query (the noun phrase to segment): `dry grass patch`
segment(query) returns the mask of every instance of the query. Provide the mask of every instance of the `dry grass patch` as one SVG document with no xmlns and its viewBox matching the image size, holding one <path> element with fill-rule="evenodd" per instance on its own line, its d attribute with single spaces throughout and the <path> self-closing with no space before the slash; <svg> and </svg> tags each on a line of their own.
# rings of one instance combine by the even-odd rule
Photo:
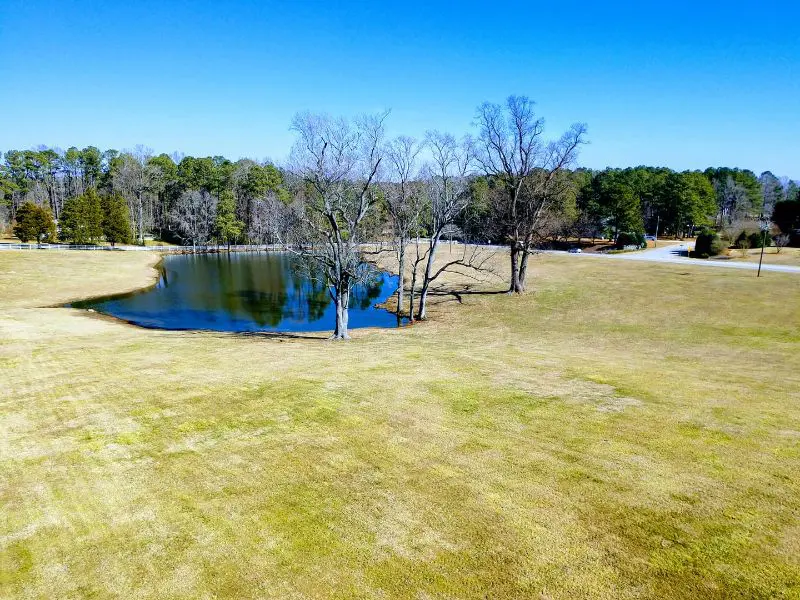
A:
<svg viewBox="0 0 800 600">
<path fill-rule="evenodd" d="M 800 266 L 800 248 L 785 247 L 780 249 L 780 253 L 776 247 L 764 248 L 763 264 L 771 264 L 795 266 Z M 732 260 L 736 260 L 740 262 L 758 262 L 761 255 L 761 248 L 747 249 L 747 257 L 742 256 L 742 250 L 730 250 L 729 254 Z"/>
<path fill-rule="evenodd" d="M 800 378 L 798 374 L 800 277 L 772 272 L 758 280 L 747 273 L 643 263 L 540 256 L 531 263 L 533 292 L 522 297 L 440 292 L 433 299 L 430 322 L 400 330 L 358 330 L 350 343 L 140 329 L 65 309 L 39 309 L 73 297 L 120 291 L 150 282 L 154 257 L 138 253 L 0 253 L 2 287 L 0 362 L 4 383 L 0 396 L 0 595 L 9 597 L 272 598 L 532 598 L 795 597 L 800 593 L 797 516 L 800 510 Z M 446 288 L 476 292 L 475 283 L 450 279 Z"/>
</svg>

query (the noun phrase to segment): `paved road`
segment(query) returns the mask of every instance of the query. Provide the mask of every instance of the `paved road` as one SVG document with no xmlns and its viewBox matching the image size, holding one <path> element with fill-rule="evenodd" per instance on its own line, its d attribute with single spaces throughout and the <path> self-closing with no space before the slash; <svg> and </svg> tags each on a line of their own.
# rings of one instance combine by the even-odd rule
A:
<svg viewBox="0 0 800 600">
<path fill-rule="evenodd" d="M 758 270 L 758 263 L 747 262 L 719 259 L 694 259 L 688 257 L 688 252 L 694 246 L 689 244 L 675 244 L 667 246 L 634 252 L 614 254 L 586 253 L 578 254 L 574 256 L 599 257 L 617 260 L 647 261 L 678 264 L 690 266 L 729 268 L 749 270 Z M 787 265 L 763 264 L 761 270 L 771 272 L 779 272 L 800 274 L 800 267 Z"/>
</svg>

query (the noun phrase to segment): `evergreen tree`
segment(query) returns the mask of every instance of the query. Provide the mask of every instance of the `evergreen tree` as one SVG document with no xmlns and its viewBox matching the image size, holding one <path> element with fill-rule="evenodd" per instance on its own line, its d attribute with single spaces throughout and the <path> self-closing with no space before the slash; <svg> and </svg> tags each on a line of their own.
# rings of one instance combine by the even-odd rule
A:
<svg viewBox="0 0 800 600">
<path fill-rule="evenodd" d="M 786 188 L 785 197 L 786 201 L 795 201 L 800 202 L 800 188 L 797 182 L 793 181 L 789 181 Z"/>
<path fill-rule="evenodd" d="M 228 190 L 224 190 L 220 195 L 214 226 L 215 232 L 218 238 L 230 248 L 231 241 L 241 234 L 243 227 L 243 223 L 236 218 L 236 206 L 235 199 L 232 192 Z"/>
<path fill-rule="evenodd" d="M 130 239 L 130 219 L 128 207 L 124 198 L 119 194 L 113 194 L 102 198 L 103 217 L 102 226 L 103 234 L 105 238 L 113 247 L 118 243 L 129 243 Z"/>
<path fill-rule="evenodd" d="M 621 232 L 643 232 L 643 226 L 640 199 L 633 186 L 629 174 L 617 169 L 607 169 L 604 171 L 597 173 L 592 182 L 592 186 L 594 198 L 590 203 L 599 211 L 614 240 Z"/>
<path fill-rule="evenodd" d="M 768 214 L 772 212 L 776 204 L 785 200 L 785 193 L 784 188 L 781 182 L 775 175 L 766 170 L 758 179 L 762 189 L 763 199 L 763 211 Z"/>
<path fill-rule="evenodd" d="M 800 227 L 800 195 L 798 195 L 797 200 L 792 201 L 788 200 L 776 203 L 772 215 L 771 219 L 783 234 L 790 234 Z"/>
<path fill-rule="evenodd" d="M 38 244 L 44 241 L 54 240 L 56 237 L 56 227 L 51 213 L 49 209 L 34 204 L 30 202 L 26 202 L 17 210 L 16 217 L 16 223 L 13 229 L 15 236 L 23 242 L 27 242 L 31 240 L 36 240 Z"/>
<path fill-rule="evenodd" d="M 66 241 L 77 244 L 93 243 L 99 240 L 103 233 L 103 213 L 99 197 L 94 187 L 89 189 L 80 196 L 70 198 L 65 201 L 59 223 L 61 230 L 61 237 Z"/>
<path fill-rule="evenodd" d="M 691 233 L 693 226 L 711 224 L 710 218 L 716 210 L 715 193 L 710 181 L 703 173 L 686 171 L 682 173 L 671 173 L 666 177 L 660 197 L 659 210 L 664 231 L 673 233 L 676 237 L 682 237 Z"/>
<path fill-rule="evenodd" d="M 724 167 L 706 169 L 704 173 L 711 183 L 716 192 L 716 200 L 719 213 L 724 213 L 731 207 L 726 205 L 730 199 L 726 198 L 725 189 L 734 185 L 744 190 L 744 196 L 735 208 L 738 215 L 728 217 L 732 219 L 738 216 L 757 215 L 763 206 L 763 193 L 758 179 L 754 173 L 749 170 L 735 169 Z M 727 184 L 730 178 L 731 184 Z"/>
</svg>

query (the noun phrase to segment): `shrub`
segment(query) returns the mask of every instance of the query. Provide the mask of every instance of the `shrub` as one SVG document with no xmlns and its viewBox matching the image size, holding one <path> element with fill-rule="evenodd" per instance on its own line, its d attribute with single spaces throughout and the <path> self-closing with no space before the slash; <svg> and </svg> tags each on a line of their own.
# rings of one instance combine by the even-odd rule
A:
<svg viewBox="0 0 800 600">
<path fill-rule="evenodd" d="M 705 229 L 697 237 L 695 245 L 695 255 L 701 258 L 707 258 L 710 256 L 715 256 L 720 254 L 725 250 L 725 245 L 718 234 L 716 232 Z"/>
<path fill-rule="evenodd" d="M 772 245 L 772 239 L 768 232 L 762 232 L 760 231 L 749 236 L 751 248 L 760 248 L 762 245 L 762 239 L 764 243 L 764 246 L 769 247 Z"/>
<path fill-rule="evenodd" d="M 783 247 L 787 246 L 790 242 L 791 238 L 789 234 L 778 234 L 774 239 L 775 244 L 777 253 L 780 253 Z"/>
<path fill-rule="evenodd" d="M 749 239 L 748 235 L 746 231 L 741 231 L 739 235 L 733 240 L 733 245 L 738 248 L 745 246 L 749 247 Z"/>
<path fill-rule="evenodd" d="M 620 232 L 617 237 L 617 246 L 621 247 L 630 246 L 636 246 L 640 248 L 646 248 L 646 240 L 643 233 L 633 232 Z"/>
<path fill-rule="evenodd" d="M 711 241 L 710 251 L 709 255 L 714 256 L 722 254 L 727 249 L 727 245 L 717 236 Z"/>
</svg>

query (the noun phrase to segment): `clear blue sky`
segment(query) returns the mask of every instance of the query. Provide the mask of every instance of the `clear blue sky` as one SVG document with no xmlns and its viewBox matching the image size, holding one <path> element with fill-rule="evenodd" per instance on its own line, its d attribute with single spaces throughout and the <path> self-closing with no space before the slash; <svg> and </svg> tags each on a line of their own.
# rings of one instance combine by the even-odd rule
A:
<svg viewBox="0 0 800 600">
<path fill-rule="evenodd" d="M 534 98 L 553 138 L 574 121 L 588 122 L 591 143 L 580 155 L 585 167 L 663 165 L 678 169 L 733 165 L 800 178 L 800 10 L 795 0 L 738 3 L 697 0 L 666 3 L 597 1 L 454 3 L 355 1 L 326 2 L 162 2 L 158 1 L 54 2 L 0 0 L 0 150 L 43 144 L 60 147 L 94 145 L 120 149 L 142 144 L 160 152 L 282 159 L 291 145 L 290 119 L 296 111 L 308 109 L 348 115 L 391 108 L 390 132 L 421 136 L 426 129 L 438 128 L 458 134 L 469 130 L 476 106 L 484 100 L 501 101 L 512 92 Z"/>
</svg>

